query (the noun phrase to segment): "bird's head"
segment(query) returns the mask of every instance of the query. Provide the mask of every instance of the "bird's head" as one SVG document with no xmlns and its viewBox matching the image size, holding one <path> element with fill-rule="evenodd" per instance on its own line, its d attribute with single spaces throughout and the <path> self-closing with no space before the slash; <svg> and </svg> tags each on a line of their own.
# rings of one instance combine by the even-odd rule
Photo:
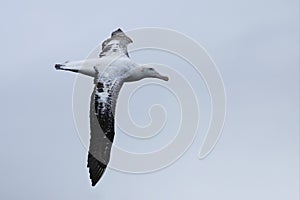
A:
<svg viewBox="0 0 300 200">
<path fill-rule="evenodd" d="M 157 72 L 152 66 L 144 65 L 142 66 L 136 67 L 127 72 L 124 76 L 124 80 L 125 82 L 129 82 L 138 81 L 145 78 L 157 78 L 166 81 L 167 81 L 170 79 L 166 76 L 164 76 Z"/>
<path fill-rule="evenodd" d="M 141 74 L 143 75 L 143 78 L 157 78 L 162 80 L 167 81 L 170 79 L 166 76 L 161 75 L 160 73 L 156 71 L 153 67 L 149 66 L 143 66 L 139 69 L 141 70 Z"/>
</svg>

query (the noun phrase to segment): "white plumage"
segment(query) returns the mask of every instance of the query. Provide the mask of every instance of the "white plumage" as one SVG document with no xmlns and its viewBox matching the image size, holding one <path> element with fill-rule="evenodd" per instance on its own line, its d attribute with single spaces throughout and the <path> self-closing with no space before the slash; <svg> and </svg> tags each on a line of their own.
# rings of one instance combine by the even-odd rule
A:
<svg viewBox="0 0 300 200">
<path fill-rule="evenodd" d="M 58 70 L 64 70 L 83 74 L 94 78 L 95 87 L 91 96 L 90 109 L 90 129 L 91 135 L 88 159 L 88 165 L 92 186 L 96 185 L 96 184 L 102 176 L 109 162 L 111 149 L 115 134 L 114 127 L 114 123 L 115 109 L 119 92 L 124 83 L 127 82 L 137 81 L 146 78 L 156 78 L 167 81 L 168 77 L 161 75 L 150 66 L 146 65 L 139 65 L 133 62 L 129 57 L 127 50 L 127 45 L 133 42 L 120 28 L 111 34 L 111 37 L 106 40 L 102 44 L 102 50 L 98 58 L 81 61 L 67 62 L 60 64 L 56 64 L 55 67 Z"/>
</svg>

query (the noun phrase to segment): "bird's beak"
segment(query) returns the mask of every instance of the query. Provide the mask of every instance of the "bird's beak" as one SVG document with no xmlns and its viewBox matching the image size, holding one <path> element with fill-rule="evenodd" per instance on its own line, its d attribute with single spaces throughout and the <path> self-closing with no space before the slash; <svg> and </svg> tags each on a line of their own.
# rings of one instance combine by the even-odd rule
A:
<svg viewBox="0 0 300 200">
<path fill-rule="evenodd" d="M 168 76 L 164 76 L 160 74 L 157 74 L 156 78 L 166 81 L 170 80 L 169 79 L 169 77 Z"/>
</svg>

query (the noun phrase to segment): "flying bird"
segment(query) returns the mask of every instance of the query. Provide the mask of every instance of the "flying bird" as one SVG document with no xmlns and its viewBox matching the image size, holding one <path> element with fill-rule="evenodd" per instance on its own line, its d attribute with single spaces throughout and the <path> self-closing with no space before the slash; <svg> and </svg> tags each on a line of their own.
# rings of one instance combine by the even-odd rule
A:
<svg viewBox="0 0 300 200">
<path fill-rule="evenodd" d="M 120 28 L 111 33 L 111 37 L 105 40 L 102 44 L 102 50 L 100 53 L 98 58 L 81 61 L 67 62 L 60 64 L 55 64 L 55 69 L 73 72 L 83 74 L 93 78 L 95 86 L 91 96 L 90 105 L 90 143 L 87 162 L 92 186 L 95 186 L 104 173 L 110 159 L 111 150 L 115 134 L 114 124 L 115 126 L 115 110 L 119 92 L 125 82 L 129 82 L 138 81 L 145 78 L 155 78 L 168 81 L 168 77 L 160 74 L 151 66 L 147 65 L 140 65 L 132 61 L 129 56 L 127 49 L 128 44 L 133 42 Z"/>
</svg>

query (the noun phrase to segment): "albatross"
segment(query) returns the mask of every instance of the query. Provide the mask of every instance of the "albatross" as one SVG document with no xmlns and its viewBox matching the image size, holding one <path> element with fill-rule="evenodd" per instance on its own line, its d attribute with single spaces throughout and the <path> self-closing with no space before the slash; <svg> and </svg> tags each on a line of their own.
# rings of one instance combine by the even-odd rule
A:
<svg viewBox="0 0 300 200">
<path fill-rule="evenodd" d="M 87 166 L 88 167 L 92 186 L 96 185 L 104 173 L 106 169 L 110 159 L 111 150 L 115 134 L 115 111 L 118 95 L 124 83 L 129 82 L 138 81 L 145 78 L 156 78 L 164 81 L 168 81 L 168 77 L 160 74 L 151 66 L 147 65 L 140 65 L 132 61 L 129 56 L 127 49 L 128 44 L 133 42 L 120 28 L 110 34 L 112 35 L 102 43 L 102 50 L 100 53 L 98 58 L 85 60 L 81 61 L 67 62 L 59 64 L 55 64 L 55 69 L 78 73 L 92 77 L 94 80 L 94 89 L 91 95 L 90 106 L 90 144 L 88 153 Z"/>
</svg>

